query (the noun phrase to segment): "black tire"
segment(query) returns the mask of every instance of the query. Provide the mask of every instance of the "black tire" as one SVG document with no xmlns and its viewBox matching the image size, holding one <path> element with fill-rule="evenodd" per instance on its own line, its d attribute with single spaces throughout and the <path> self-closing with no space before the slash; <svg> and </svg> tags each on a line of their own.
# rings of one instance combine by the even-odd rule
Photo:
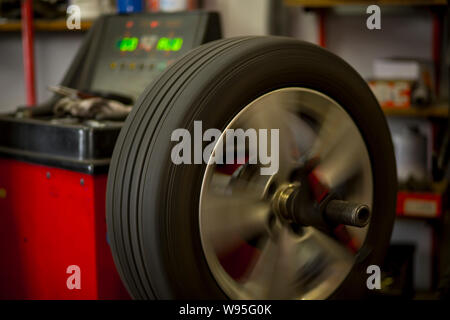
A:
<svg viewBox="0 0 450 320">
<path fill-rule="evenodd" d="M 374 184 L 373 212 L 366 240 L 358 254 L 357 261 L 347 278 L 335 292 L 331 298 L 357 298 L 364 292 L 367 278 L 366 269 L 368 265 L 381 263 L 389 242 L 394 217 L 396 193 L 396 172 L 392 144 L 385 118 L 375 98 L 365 82 L 352 67 L 335 55 L 312 44 L 281 37 L 241 37 L 212 42 L 190 52 L 169 68 L 144 92 L 126 121 L 115 148 L 108 179 L 107 204 L 108 233 L 115 262 L 122 279 L 134 299 L 218 299 L 227 298 L 211 275 L 203 253 L 199 232 L 198 210 L 200 191 L 205 165 L 173 165 L 170 154 L 173 145 L 170 141 L 172 130 L 179 128 L 193 129 L 193 120 L 203 120 L 203 129 L 212 128 L 223 129 L 238 112 L 257 97 L 275 89 L 298 86 L 313 89 L 326 94 L 345 108 L 359 128 L 372 162 Z"/>
</svg>

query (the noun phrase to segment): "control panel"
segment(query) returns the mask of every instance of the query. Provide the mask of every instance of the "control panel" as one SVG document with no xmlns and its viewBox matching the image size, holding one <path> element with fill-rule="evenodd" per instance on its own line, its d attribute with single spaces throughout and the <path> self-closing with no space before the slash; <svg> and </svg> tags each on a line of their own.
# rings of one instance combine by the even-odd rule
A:
<svg viewBox="0 0 450 320">
<path fill-rule="evenodd" d="M 219 38 L 218 32 L 210 32 L 214 30 L 220 30 L 220 27 L 212 24 L 218 24 L 218 20 L 211 19 L 211 13 L 199 12 L 182 12 L 169 14 L 152 14 L 112 16 L 104 22 L 102 34 L 99 38 L 90 77 L 90 89 L 97 91 L 104 91 L 127 95 L 135 99 L 139 96 L 150 82 L 161 72 L 176 61 L 182 55 L 205 42 Z"/>
</svg>

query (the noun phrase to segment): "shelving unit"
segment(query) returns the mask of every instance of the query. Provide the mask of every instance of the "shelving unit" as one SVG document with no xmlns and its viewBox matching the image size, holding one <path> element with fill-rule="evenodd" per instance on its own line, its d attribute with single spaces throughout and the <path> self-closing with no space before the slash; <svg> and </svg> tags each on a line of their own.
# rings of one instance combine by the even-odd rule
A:
<svg viewBox="0 0 450 320">
<path fill-rule="evenodd" d="M 69 30 L 66 25 L 66 20 L 34 20 L 34 27 L 35 31 L 46 32 L 80 32 L 87 31 L 92 25 L 93 21 L 81 21 L 81 29 L 77 29 Z M 0 32 L 20 32 L 22 28 L 20 19 L 16 21 L 12 21 L 0 22 Z"/>
<path fill-rule="evenodd" d="M 443 103 L 440 103 L 435 105 L 427 107 L 417 107 L 403 108 L 383 108 L 383 112 L 384 112 L 386 116 L 399 117 L 408 117 L 431 118 L 448 118 L 449 112 L 449 107 Z"/>
<path fill-rule="evenodd" d="M 418 6 L 422 6 L 447 5 L 447 0 L 284 0 L 285 5 L 290 6 L 302 6 L 314 8 L 327 7 L 347 5 L 370 5 L 374 4 L 381 5 L 399 5 Z"/>
</svg>

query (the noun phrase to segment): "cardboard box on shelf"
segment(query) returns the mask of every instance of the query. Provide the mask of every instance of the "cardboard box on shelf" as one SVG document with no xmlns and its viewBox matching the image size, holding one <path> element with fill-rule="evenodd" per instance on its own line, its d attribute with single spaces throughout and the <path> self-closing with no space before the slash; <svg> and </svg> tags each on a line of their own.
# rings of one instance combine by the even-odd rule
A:
<svg viewBox="0 0 450 320">
<path fill-rule="evenodd" d="M 434 71 L 431 63 L 423 60 L 410 58 L 386 58 L 382 59 L 376 59 L 373 64 L 373 78 L 369 82 L 372 89 L 379 100 L 382 107 L 389 108 L 408 108 L 412 106 L 426 106 L 435 100 L 435 89 L 433 81 L 433 77 Z"/>
</svg>

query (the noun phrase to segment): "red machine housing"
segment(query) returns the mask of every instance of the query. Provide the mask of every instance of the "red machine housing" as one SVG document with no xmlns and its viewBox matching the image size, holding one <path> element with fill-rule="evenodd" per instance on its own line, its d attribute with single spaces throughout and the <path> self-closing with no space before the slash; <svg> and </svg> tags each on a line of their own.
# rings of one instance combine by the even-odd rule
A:
<svg viewBox="0 0 450 320">
<path fill-rule="evenodd" d="M 106 174 L 93 175 L 5 158 L 0 158 L 0 299 L 130 299 L 120 279 L 115 267 L 107 240 L 105 213 Z M 73 265 L 80 266 L 80 289 L 69 289 L 67 282 L 72 273 L 67 273 L 67 268 Z"/>
</svg>

